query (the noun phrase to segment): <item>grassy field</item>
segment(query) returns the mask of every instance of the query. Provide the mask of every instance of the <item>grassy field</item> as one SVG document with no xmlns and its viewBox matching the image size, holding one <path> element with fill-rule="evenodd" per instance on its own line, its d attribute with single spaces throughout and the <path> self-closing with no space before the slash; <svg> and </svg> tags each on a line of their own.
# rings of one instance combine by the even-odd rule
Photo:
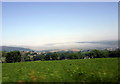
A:
<svg viewBox="0 0 120 84">
<path fill-rule="evenodd" d="M 2 68 L 2 63 L 0 63 L 0 84 L 2 81 L 2 69 L 1 66 Z"/>
<path fill-rule="evenodd" d="M 94 59 L 86 59 L 70 60 L 66 60 L 48 61 L 36 61 L 30 62 L 12 63 L 3 63 L 2 68 L 2 81 L 5 82 L 117 82 L 118 80 L 118 75 L 119 77 L 118 70 L 118 58 L 98 58 Z"/>
</svg>

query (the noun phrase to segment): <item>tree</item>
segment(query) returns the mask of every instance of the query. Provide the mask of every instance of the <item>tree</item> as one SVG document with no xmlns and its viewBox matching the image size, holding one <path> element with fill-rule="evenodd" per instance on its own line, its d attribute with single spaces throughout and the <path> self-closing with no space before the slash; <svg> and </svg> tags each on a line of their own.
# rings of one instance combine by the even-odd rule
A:
<svg viewBox="0 0 120 84">
<path fill-rule="evenodd" d="M 109 57 L 120 57 L 120 49 L 116 49 L 115 51 L 109 51 Z"/>
<path fill-rule="evenodd" d="M 51 57 L 52 53 L 47 53 L 44 58 L 46 60 L 51 60 Z"/>
<path fill-rule="evenodd" d="M 36 55 L 38 56 L 34 56 L 33 58 L 34 62 L 36 60 L 44 60 L 44 55 Z"/>
<path fill-rule="evenodd" d="M 13 52 L 8 52 L 6 56 L 6 61 L 7 63 L 20 62 L 21 60 L 21 55 L 19 51 L 11 51 Z"/>
<path fill-rule="evenodd" d="M 57 60 L 58 58 L 58 56 L 56 52 L 54 52 L 54 54 L 53 52 L 51 56 L 52 60 Z"/>
<path fill-rule="evenodd" d="M 106 58 L 109 57 L 109 52 L 106 50 L 101 50 L 101 56 L 102 58 Z"/>
<path fill-rule="evenodd" d="M 74 59 L 74 53 L 70 52 L 69 54 L 68 52 L 68 57 L 66 58 L 70 59 Z"/>
<path fill-rule="evenodd" d="M 95 49 L 91 51 L 91 56 L 93 56 L 95 58 L 101 58 L 102 55 L 100 51 Z"/>
<path fill-rule="evenodd" d="M 82 51 L 76 53 L 78 53 L 78 59 L 82 59 L 83 58 L 83 54 L 80 52 Z"/>
<path fill-rule="evenodd" d="M 6 57 L 7 52 L 5 51 L 1 51 L 0 56 L 5 57 Z"/>
<path fill-rule="evenodd" d="M 61 52 L 57 55 L 59 56 L 59 60 L 61 60 L 65 59 L 65 55 L 64 52 Z"/>
</svg>

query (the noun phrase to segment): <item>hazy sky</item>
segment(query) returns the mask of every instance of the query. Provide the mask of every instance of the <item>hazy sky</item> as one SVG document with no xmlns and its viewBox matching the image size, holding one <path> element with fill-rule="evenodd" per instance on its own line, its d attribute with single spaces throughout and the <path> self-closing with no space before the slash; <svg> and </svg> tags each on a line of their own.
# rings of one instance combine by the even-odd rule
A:
<svg viewBox="0 0 120 84">
<path fill-rule="evenodd" d="M 2 5 L 2 15 L 3 29 L 3 33 L 2 37 L 3 45 L 25 45 L 29 46 L 30 45 L 34 46 L 52 43 L 61 43 L 72 42 L 87 41 L 91 41 L 110 40 L 117 40 L 118 38 L 118 3 L 116 2 L 44 2 L 17 2 L 4 2 Z"/>
</svg>

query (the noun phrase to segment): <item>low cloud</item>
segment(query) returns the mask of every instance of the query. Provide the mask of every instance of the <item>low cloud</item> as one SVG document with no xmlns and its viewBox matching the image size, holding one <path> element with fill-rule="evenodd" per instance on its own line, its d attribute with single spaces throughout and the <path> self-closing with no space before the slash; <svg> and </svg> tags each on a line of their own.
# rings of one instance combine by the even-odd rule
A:
<svg viewBox="0 0 120 84">
<path fill-rule="evenodd" d="M 78 43 L 87 43 L 94 44 L 98 44 L 111 45 L 118 45 L 118 41 L 84 41 L 82 42 L 75 42 Z"/>
</svg>

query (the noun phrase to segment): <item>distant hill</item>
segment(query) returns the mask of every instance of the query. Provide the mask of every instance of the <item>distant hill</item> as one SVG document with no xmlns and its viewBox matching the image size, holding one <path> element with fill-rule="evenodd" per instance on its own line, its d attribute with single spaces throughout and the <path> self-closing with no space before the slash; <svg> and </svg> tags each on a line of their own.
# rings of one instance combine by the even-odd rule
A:
<svg viewBox="0 0 120 84">
<path fill-rule="evenodd" d="M 0 46 L 0 51 L 5 51 L 9 52 L 12 51 L 34 51 L 32 50 L 27 48 L 17 47 L 4 46 Z"/>
</svg>

